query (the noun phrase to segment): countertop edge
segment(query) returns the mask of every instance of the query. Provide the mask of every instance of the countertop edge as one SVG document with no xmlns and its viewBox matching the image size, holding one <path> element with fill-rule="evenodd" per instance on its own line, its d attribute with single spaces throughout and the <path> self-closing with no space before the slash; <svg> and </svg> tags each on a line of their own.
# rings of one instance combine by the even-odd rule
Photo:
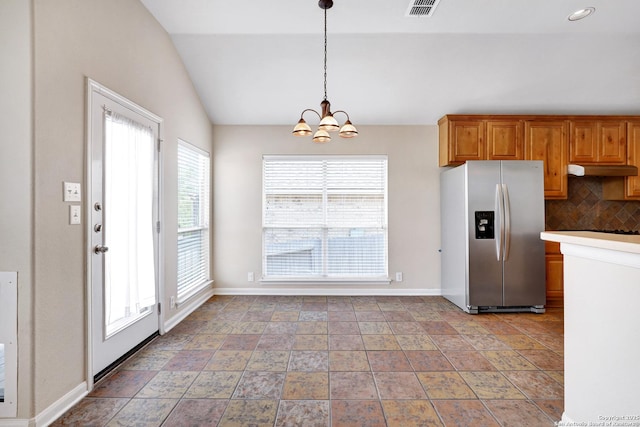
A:
<svg viewBox="0 0 640 427">
<path fill-rule="evenodd" d="M 640 254 L 640 236 L 636 235 L 628 235 L 583 231 L 545 231 L 540 234 L 541 240 L 550 241 L 561 243 L 567 243 L 596 248 L 605 249 L 636 254 Z"/>
</svg>

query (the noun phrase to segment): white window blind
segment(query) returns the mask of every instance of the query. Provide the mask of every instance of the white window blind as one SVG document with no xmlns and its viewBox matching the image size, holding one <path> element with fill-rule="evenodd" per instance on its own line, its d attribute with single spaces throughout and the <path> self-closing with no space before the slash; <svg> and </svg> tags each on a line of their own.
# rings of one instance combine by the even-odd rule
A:
<svg viewBox="0 0 640 427">
<path fill-rule="evenodd" d="M 210 158 L 209 154 L 183 141 L 178 142 L 178 238 L 177 252 L 178 256 L 177 275 L 177 300 L 181 302 L 202 288 L 210 282 L 209 229 L 210 183 Z"/>
<path fill-rule="evenodd" d="M 387 277 L 387 159 L 383 156 L 315 156 L 311 157 L 289 156 L 266 156 L 263 161 L 263 278 L 330 279 L 371 279 Z"/>
</svg>

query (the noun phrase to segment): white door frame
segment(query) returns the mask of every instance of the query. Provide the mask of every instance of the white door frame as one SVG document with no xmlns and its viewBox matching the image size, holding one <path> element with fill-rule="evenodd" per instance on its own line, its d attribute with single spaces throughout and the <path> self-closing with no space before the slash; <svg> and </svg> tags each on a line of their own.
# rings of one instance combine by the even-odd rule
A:
<svg viewBox="0 0 640 427">
<path fill-rule="evenodd" d="M 92 235 L 93 231 L 91 217 L 92 210 L 91 203 L 92 173 L 92 93 L 98 93 L 112 100 L 145 116 L 151 120 L 158 123 L 158 148 L 163 140 L 163 119 L 127 99 L 122 96 L 91 79 L 87 77 L 86 108 L 86 158 L 84 200 L 85 244 L 86 284 L 86 320 L 87 324 L 86 367 L 87 387 L 88 391 L 92 391 L 94 384 L 92 339 L 93 341 L 93 314 L 92 303 L 93 299 L 92 278 Z M 158 265 L 157 274 L 158 288 L 157 292 L 158 306 L 158 330 L 160 334 L 164 334 L 164 311 L 160 309 L 161 303 L 164 299 L 164 274 L 162 266 L 164 265 L 164 249 L 162 227 L 162 214 L 164 209 L 162 193 L 163 185 L 163 161 L 162 150 L 158 151 L 158 211 L 159 233 L 157 237 Z"/>
</svg>

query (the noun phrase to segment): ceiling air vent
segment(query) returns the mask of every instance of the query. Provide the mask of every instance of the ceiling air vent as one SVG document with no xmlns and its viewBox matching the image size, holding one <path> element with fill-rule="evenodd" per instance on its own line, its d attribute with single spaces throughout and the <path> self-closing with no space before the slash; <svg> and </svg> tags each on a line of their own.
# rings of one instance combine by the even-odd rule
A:
<svg viewBox="0 0 640 427">
<path fill-rule="evenodd" d="M 440 1 L 441 0 L 411 0 L 405 16 L 414 17 L 431 17 Z"/>
</svg>

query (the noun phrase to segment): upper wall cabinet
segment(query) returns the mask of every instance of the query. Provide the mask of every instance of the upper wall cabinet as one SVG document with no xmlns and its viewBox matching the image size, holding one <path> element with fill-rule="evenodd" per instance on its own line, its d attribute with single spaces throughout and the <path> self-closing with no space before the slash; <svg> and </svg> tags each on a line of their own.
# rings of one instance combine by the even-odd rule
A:
<svg viewBox="0 0 640 427">
<path fill-rule="evenodd" d="M 474 118 L 473 116 L 452 116 L 448 115 L 439 120 L 439 166 L 450 166 L 462 164 L 468 160 L 523 160 L 523 122 L 519 120 L 499 119 L 500 120 Z"/>
<path fill-rule="evenodd" d="M 603 182 L 603 198 L 606 200 L 640 200 L 640 176 L 630 176 L 626 177 L 612 177 L 606 178 Z M 626 123 L 627 137 L 627 155 L 626 164 L 636 166 L 640 169 L 640 121 L 630 121 Z"/>
<path fill-rule="evenodd" d="M 548 120 L 525 120 L 524 156 L 525 160 L 543 160 L 544 166 L 544 190 L 546 199 L 566 199 L 568 186 L 567 171 L 568 122 L 563 120 L 546 121 Z"/>
<path fill-rule="evenodd" d="M 590 163 L 613 164 L 626 164 L 626 152 L 627 148 L 626 135 L 626 122 L 618 120 L 571 120 L 570 125 L 569 158 L 569 163 Z"/>
</svg>

